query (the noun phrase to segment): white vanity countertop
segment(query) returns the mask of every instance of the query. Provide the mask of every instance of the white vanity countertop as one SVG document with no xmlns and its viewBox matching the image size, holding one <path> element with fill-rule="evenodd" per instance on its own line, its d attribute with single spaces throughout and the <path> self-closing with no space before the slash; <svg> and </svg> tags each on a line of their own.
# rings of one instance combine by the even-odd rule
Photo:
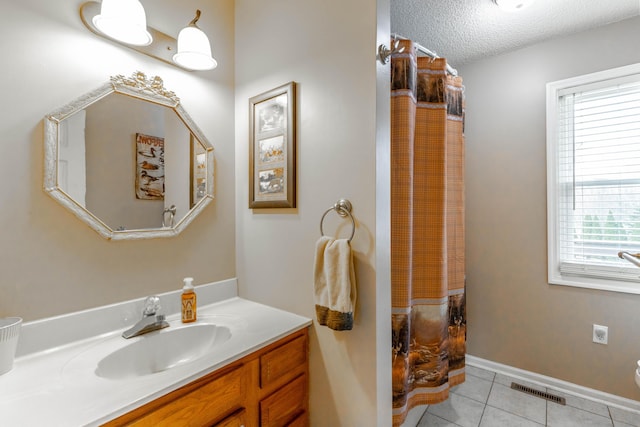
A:
<svg viewBox="0 0 640 427">
<path fill-rule="evenodd" d="M 117 417 L 222 367 L 311 324 L 311 319 L 236 297 L 230 298 L 198 307 L 198 321 L 228 326 L 233 336 L 211 354 L 188 363 L 155 374 L 116 380 L 101 378 L 94 374 L 96 361 L 93 354 L 107 342 L 113 343 L 113 350 L 137 340 L 145 339 L 145 335 L 127 340 L 120 338 L 122 331 L 132 325 L 120 329 L 19 356 L 15 360 L 13 369 L 0 377 L 0 425 L 17 427 L 42 425 L 53 426 L 90 426 L 99 425 Z M 180 323 L 179 313 L 175 313 L 166 317 L 172 326 Z M 174 293 L 171 298 L 179 297 L 179 293 Z"/>
</svg>

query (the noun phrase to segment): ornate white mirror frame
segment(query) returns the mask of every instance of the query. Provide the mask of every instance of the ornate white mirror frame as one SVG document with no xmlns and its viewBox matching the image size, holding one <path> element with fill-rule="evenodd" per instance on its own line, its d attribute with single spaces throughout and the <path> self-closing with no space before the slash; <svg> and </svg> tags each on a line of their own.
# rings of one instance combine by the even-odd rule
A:
<svg viewBox="0 0 640 427">
<path fill-rule="evenodd" d="M 185 229 L 213 199 L 214 178 L 214 168 L 213 147 L 183 107 L 175 93 L 165 89 L 161 78 L 155 77 L 148 79 L 144 73 L 138 71 L 128 78 L 121 75 L 111 77 L 110 81 L 95 90 L 80 97 L 68 104 L 46 115 L 44 121 L 44 146 L 45 150 L 44 179 L 44 190 L 52 197 L 102 236 L 111 240 L 124 240 L 145 239 L 175 236 Z M 206 173 L 198 197 L 190 202 L 190 209 L 173 224 L 173 212 L 169 226 L 164 226 L 165 214 L 172 209 L 165 208 L 161 218 L 157 221 L 162 224 L 158 227 L 134 229 L 113 229 L 113 225 L 108 225 L 97 215 L 86 208 L 84 204 L 74 199 L 60 184 L 59 171 L 61 144 L 61 124 L 67 119 L 109 95 L 114 93 L 125 95 L 137 99 L 170 108 L 191 133 L 191 139 L 199 143 L 205 157 Z M 192 158 L 190 168 L 190 187 L 183 191 L 193 192 L 193 172 L 194 162 Z M 118 123 L 110 125 L 117 127 Z"/>
</svg>

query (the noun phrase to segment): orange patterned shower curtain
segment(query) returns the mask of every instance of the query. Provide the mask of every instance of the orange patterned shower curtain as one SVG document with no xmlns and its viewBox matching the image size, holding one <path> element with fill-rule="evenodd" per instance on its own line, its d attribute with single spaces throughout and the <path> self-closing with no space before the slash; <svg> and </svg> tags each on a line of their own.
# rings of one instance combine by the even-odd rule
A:
<svg viewBox="0 0 640 427">
<path fill-rule="evenodd" d="M 403 39 L 404 52 L 393 55 L 391 65 L 391 224 L 393 411 L 393 425 L 400 425 L 411 408 L 417 405 L 437 403 L 447 399 L 450 387 L 464 382 L 466 338 L 464 232 L 464 94 L 461 78 L 446 74 L 446 60 L 442 58 L 417 57 L 415 44 Z"/>
</svg>

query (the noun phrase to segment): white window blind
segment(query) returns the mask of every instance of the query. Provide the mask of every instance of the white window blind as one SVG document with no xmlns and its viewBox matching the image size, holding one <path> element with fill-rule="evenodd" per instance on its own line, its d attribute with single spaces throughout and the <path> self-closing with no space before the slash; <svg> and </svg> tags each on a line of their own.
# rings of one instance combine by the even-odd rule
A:
<svg viewBox="0 0 640 427">
<path fill-rule="evenodd" d="M 565 284 L 640 293 L 640 269 L 617 256 L 620 251 L 640 253 L 640 74 L 629 74 L 629 67 L 624 68 L 548 85 L 548 106 L 553 105 L 552 112 L 548 112 L 548 167 L 549 279 L 551 283 Z M 625 69 L 622 76 L 614 72 Z"/>
</svg>

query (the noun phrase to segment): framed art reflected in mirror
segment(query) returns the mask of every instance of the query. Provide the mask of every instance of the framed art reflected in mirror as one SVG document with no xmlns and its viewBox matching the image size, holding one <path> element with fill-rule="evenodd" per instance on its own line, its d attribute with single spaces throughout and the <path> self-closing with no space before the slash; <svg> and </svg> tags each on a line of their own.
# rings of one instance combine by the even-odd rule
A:
<svg viewBox="0 0 640 427">
<path fill-rule="evenodd" d="M 250 106 L 249 119 L 250 123 L 249 184 L 249 208 L 296 208 L 296 106 L 295 81 L 289 83 L 253 97 L 249 101 Z"/>
</svg>

